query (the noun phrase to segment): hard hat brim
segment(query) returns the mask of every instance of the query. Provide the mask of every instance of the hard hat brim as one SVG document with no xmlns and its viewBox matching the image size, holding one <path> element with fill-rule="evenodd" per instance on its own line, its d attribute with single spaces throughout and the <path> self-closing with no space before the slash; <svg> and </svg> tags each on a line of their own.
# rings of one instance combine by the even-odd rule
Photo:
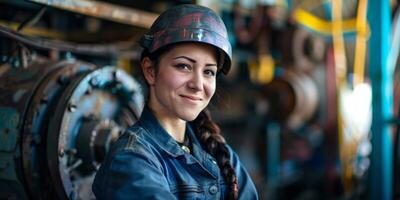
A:
<svg viewBox="0 0 400 200">
<path fill-rule="evenodd" d="M 172 29 L 167 29 L 154 33 L 150 36 L 143 37 L 140 43 L 143 47 L 148 49 L 151 54 L 164 46 L 182 42 L 196 42 L 208 44 L 213 46 L 221 50 L 225 54 L 221 71 L 225 74 L 229 72 L 231 65 L 232 51 L 231 46 L 227 38 L 222 36 L 218 34 L 214 31 L 210 31 L 202 28 L 176 28 Z"/>
</svg>

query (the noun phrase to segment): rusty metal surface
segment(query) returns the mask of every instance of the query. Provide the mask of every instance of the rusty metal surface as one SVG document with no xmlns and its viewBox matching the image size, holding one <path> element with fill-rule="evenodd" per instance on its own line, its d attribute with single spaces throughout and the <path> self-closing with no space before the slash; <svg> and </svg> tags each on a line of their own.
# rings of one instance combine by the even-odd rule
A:
<svg viewBox="0 0 400 200">
<path fill-rule="evenodd" d="M 75 60 L 57 61 L 38 60 L 26 68 L 1 67 L 5 69 L 0 76 L 0 147 L 0 199 L 93 199 L 91 185 L 98 166 L 102 161 L 112 142 L 121 134 L 122 130 L 134 123 L 139 117 L 143 104 L 143 98 L 140 85 L 131 77 L 121 70 L 111 66 L 99 68 L 92 64 Z"/>
<path fill-rule="evenodd" d="M 38 3 L 70 11 L 86 15 L 105 19 L 117 22 L 141 27 L 145 28 L 149 28 L 156 18 L 158 14 L 148 12 L 126 7 L 115 5 L 108 3 L 96 1 L 82 0 L 29 0 L 29 1 Z"/>
<path fill-rule="evenodd" d="M 37 67 L 44 64 L 50 64 L 49 62 L 37 59 L 32 65 L 31 71 L 24 73 L 24 68 L 12 68 L 9 66 L 4 65 L 1 67 L 3 70 L 0 76 L 0 131 L 0 189 L 0 199 L 6 198 L 27 199 L 27 189 L 24 187 L 22 167 L 18 167 L 22 161 L 19 143 L 21 138 L 20 129 L 24 121 L 24 117 L 26 113 L 26 109 L 37 85 L 47 72 L 51 70 L 50 68 Z"/>
<path fill-rule="evenodd" d="M 44 178 L 44 175 L 41 171 L 46 168 L 45 157 L 45 150 L 46 127 L 48 126 L 49 114 L 54 110 L 55 102 L 59 100 L 59 97 L 65 89 L 74 76 L 85 71 L 93 70 L 96 66 L 86 63 L 61 61 L 52 65 L 42 66 L 42 68 L 51 68 L 53 70 L 46 74 L 45 78 L 42 80 L 37 88 L 35 93 L 28 107 L 22 132 L 22 157 L 25 179 L 30 192 L 32 196 L 45 196 L 44 191 L 51 183 Z"/>
<path fill-rule="evenodd" d="M 29 103 L 30 99 L 34 93 L 38 83 L 43 79 L 45 74 L 52 70 L 49 68 L 44 68 L 39 66 L 46 65 L 51 65 L 51 62 L 45 62 L 39 60 L 31 65 L 31 70 L 27 71 L 22 68 L 7 68 L 0 77 L 0 118 L 3 123 L 0 124 L 0 151 L 10 152 L 15 150 L 17 143 L 17 130 L 22 126 L 25 113 Z"/>
<path fill-rule="evenodd" d="M 80 181 L 70 181 L 73 180 L 80 180 L 84 182 L 91 178 L 102 161 L 101 156 L 96 158 L 96 154 L 99 148 L 106 149 L 113 141 L 111 138 L 107 143 L 103 142 L 100 134 L 110 135 L 116 139 L 121 132 L 117 132 L 126 128 L 137 120 L 143 103 L 139 85 L 125 73 L 112 67 L 105 67 L 84 75 L 75 79 L 63 93 L 49 122 L 48 133 L 58 132 L 60 134 L 52 134 L 47 136 L 47 147 L 48 163 L 53 181 L 59 194 L 65 192 L 66 196 L 73 199 L 77 196 L 81 199 L 93 198 L 90 196 L 91 185 L 82 185 Z M 101 148 L 95 143 L 104 145 Z M 81 194 L 76 190 L 81 189 Z M 89 126 L 92 130 L 88 131 Z M 131 105 L 125 103 L 131 102 Z M 118 131 L 114 134 L 112 131 Z"/>
</svg>

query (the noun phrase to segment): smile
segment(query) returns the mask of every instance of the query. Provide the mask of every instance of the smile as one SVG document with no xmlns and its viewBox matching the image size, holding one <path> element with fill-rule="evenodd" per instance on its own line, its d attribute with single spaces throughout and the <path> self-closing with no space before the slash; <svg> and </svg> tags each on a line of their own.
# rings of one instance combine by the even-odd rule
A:
<svg viewBox="0 0 400 200">
<path fill-rule="evenodd" d="M 187 100 L 192 101 L 190 102 L 195 102 L 202 101 L 202 99 L 198 97 L 186 95 L 179 95 L 182 97 Z"/>
</svg>

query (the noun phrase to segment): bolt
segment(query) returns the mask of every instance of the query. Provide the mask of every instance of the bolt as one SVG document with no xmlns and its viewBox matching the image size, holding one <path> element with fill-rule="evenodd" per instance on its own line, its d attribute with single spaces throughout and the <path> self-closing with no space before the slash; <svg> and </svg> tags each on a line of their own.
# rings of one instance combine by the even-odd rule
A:
<svg viewBox="0 0 400 200">
<path fill-rule="evenodd" d="M 77 106 L 71 103 L 71 104 L 68 105 L 68 111 L 73 112 L 75 112 L 77 108 Z"/>
<path fill-rule="evenodd" d="M 97 78 L 95 77 L 94 77 L 90 79 L 89 84 L 93 87 L 94 87 L 98 86 L 99 82 Z"/>
<path fill-rule="evenodd" d="M 85 95 L 91 95 L 93 91 L 92 87 L 87 87 L 89 88 L 85 91 Z"/>
</svg>

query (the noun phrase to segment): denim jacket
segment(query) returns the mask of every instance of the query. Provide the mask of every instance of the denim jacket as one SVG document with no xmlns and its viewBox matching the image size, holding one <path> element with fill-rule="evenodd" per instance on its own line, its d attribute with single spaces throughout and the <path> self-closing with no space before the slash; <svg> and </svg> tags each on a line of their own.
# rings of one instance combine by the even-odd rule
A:
<svg viewBox="0 0 400 200">
<path fill-rule="evenodd" d="M 184 151 L 178 144 L 161 126 L 153 114 L 148 108 L 144 108 L 142 115 L 139 121 L 131 127 L 113 144 L 112 148 L 96 174 L 92 189 L 97 199 L 102 200 L 133 199 L 203 199 L 225 199 L 227 192 L 227 186 L 215 159 L 205 151 L 203 149 L 189 125 L 186 128 L 186 133 L 192 142 L 191 154 Z M 229 146 L 228 147 L 231 157 L 231 163 L 235 168 L 238 179 L 239 199 L 251 200 L 258 199 L 257 193 L 254 184 L 245 169 L 240 162 L 237 156 Z"/>
</svg>

